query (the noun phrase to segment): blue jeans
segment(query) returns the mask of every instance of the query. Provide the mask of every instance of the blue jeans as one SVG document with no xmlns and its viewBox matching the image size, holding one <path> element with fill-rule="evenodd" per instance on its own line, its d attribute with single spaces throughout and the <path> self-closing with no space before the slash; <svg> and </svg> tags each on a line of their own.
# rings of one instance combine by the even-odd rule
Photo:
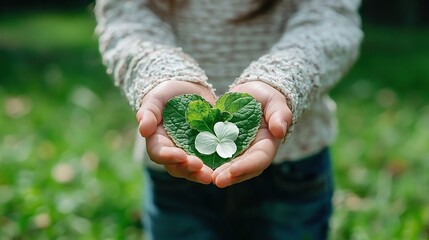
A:
<svg viewBox="0 0 429 240">
<path fill-rule="evenodd" d="M 327 239 L 328 224 L 332 211 L 332 205 L 333 185 L 329 150 L 325 149 L 319 153 L 296 162 L 286 162 L 279 164 L 273 164 L 259 176 L 250 180 L 226 188 L 220 189 L 213 185 L 203 185 L 172 177 L 165 172 L 148 169 L 145 175 L 146 179 L 145 194 L 144 219 L 145 229 L 148 239 L 181 239 L 199 240 L 204 239 L 222 240 L 227 239 L 307 239 L 312 240 Z"/>
</svg>

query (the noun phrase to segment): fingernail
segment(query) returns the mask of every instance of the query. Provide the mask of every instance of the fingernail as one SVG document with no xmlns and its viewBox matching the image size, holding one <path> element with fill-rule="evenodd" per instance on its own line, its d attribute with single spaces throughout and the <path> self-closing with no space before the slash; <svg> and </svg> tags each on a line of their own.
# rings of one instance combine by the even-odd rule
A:
<svg viewBox="0 0 429 240">
<path fill-rule="evenodd" d="M 286 135 L 287 127 L 287 123 L 286 122 L 282 122 L 281 126 L 283 134 L 284 135 Z"/>
</svg>

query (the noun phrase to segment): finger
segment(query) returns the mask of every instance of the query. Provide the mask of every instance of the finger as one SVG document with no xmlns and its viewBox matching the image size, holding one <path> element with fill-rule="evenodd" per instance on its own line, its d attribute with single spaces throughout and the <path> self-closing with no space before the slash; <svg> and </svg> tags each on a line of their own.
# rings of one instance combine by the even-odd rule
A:
<svg viewBox="0 0 429 240">
<path fill-rule="evenodd" d="M 257 150 L 259 151 L 252 152 L 252 157 L 244 156 L 240 159 L 231 164 L 230 167 L 221 172 L 217 176 L 213 181 L 217 187 L 223 188 L 231 185 L 236 184 L 255 177 L 258 176 L 270 165 L 272 158 L 265 153 L 261 150 Z"/>
<path fill-rule="evenodd" d="M 258 176 L 264 171 L 259 171 L 261 172 L 255 172 L 251 174 L 244 175 L 236 177 L 230 176 L 232 175 L 228 172 L 225 172 L 220 175 L 214 184 L 218 187 L 220 188 L 224 188 L 232 185 L 240 183 Z"/>
<path fill-rule="evenodd" d="M 144 137 L 148 137 L 155 133 L 157 125 L 162 121 L 162 116 L 163 104 L 160 99 L 155 96 L 148 94 L 144 99 L 137 114 L 137 119 L 139 123 L 139 128 L 140 134 Z"/>
<path fill-rule="evenodd" d="M 148 154 L 151 160 L 158 164 L 167 165 L 177 164 L 186 161 L 187 156 L 185 152 L 177 147 L 172 147 L 160 146 L 150 150 L 148 148 Z"/>
<path fill-rule="evenodd" d="M 143 108 L 139 110 L 140 116 L 141 116 L 139 122 L 139 130 L 140 134 L 144 137 L 149 137 L 154 134 L 158 125 L 160 121 L 159 116 L 157 118 L 157 113 L 154 112 Z"/>
<path fill-rule="evenodd" d="M 212 182 L 211 176 L 212 170 L 206 166 L 204 165 L 198 170 L 191 170 L 186 162 L 177 164 L 170 165 L 166 165 L 165 168 L 169 174 L 175 177 L 188 179 L 188 180 L 204 184 L 208 184 Z"/>
<path fill-rule="evenodd" d="M 203 168 L 204 164 L 199 158 L 194 156 L 189 156 L 189 154 L 187 159 L 186 166 L 187 164 L 186 168 L 189 172 L 193 172 L 201 170 Z"/>
<path fill-rule="evenodd" d="M 219 187 L 225 187 L 251 178 L 259 175 L 270 165 L 276 154 L 280 141 L 273 138 L 267 129 L 259 130 L 254 143 L 245 153 L 232 161 L 221 166 L 213 172 L 213 182 Z"/>
<path fill-rule="evenodd" d="M 268 101 L 264 109 L 264 116 L 265 120 L 268 124 L 269 130 L 274 137 L 282 139 L 286 134 L 287 130 L 287 126 L 292 122 L 292 114 L 286 103 L 286 100 L 279 97 L 277 98 L 273 98 Z"/>
<path fill-rule="evenodd" d="M 288 122 L 292 121 L 287 119 L 289 118 L 282 112 L 279 111 L 274 113 L 269 117 L 265 117 L 268 124 L 268 128 L 270 132 L 274 137 L 279 139 L 283 139 L 287 132 L 288 126 Z"/>
<path fill-rule="evenodd" d="M 212 179 L 210 173 L 211 172 L 205 171 L 200 171 L 195 173 L 194 174 L 190 176 L 192 177 L 187 178 L 188 180 L 199 183 L 203 184 L 207 184 L 205 185 L 212 183 Z"/>
<path fill-rule="evenodd" d="M 179 163 L 175 164 L 165 165 L 164 166 L 166 170 L 171 176 L 179 178 L 185 178 L 192 173 L 198 171 L 196 170 L 191 171 L 186 161 L 184 162 Z"/>
<path fill-rule="evenodd" d="M 187 179 L 191 181 L 198 182 L 204 184 L 210 184 L 212 181 L 212 177 L 211 177 L 213 170 L 208 167 L 209 166 L 204 165 L 202 169 L 191 174 Z"/>
<path fill-rule="evenodd" d="M 219 174 L 221 174 L 221 173 L 229 168 L 230 168 L 230 167 L 235 160 L 230 160 L 232 161 L 223 164 L 214 170 L 212 176 L 213 181 L 214 183 Z"/>
<path fill-rule="evenodd" d="M 156 133 L 150 137 L 146 138 L 146 146 L 147 152 L 152 161 L 156 162 L 156 163 L 165 165 L 168 164 L 174 164 L 186 161 L 187 159 L 187 154 L 181 149 L 177 148 L 171 140 L 166 134 L 164 129 L 160 126 L 159 126 Z"/>
<path fill-rule="evenodd" d="M 214 170 L 213 175 L 212 175 L 214 182 L 217 177 L 217 176 L 231 167 L 231 165 L 243 158 L 244 155 L 247 154 L 251 154 L 250 152 L 253 147 L 251 146 L 246 152 L 245 154 L 238 157 L 230 161 L 223 164 Z M 273 139 L 271 138 L 269 133 L 266 129 L 267 125 L 266 125 L 265 121 L 261 121 L 261 125 L 260 129 L 257 134 L 254 141 L 255 145 L 258 141 L 261 141 L 261 139 L 268 138 Z"/>
<path fill-rule="evenodd" d="M 276 152 L 275 146 L 270 146 L 267 144 L 265 144 L 264 149 L 250 149 L 249 153 L 242 156 L 233 163 L 229 169 L 229 171 L 232 177 L 236 177 L 244 175 L 251 174 L 254 172 L 261 172 L 267 168 L 271 164 L 272 160 L 275 156 L 272 152 Z"/>
</svg>

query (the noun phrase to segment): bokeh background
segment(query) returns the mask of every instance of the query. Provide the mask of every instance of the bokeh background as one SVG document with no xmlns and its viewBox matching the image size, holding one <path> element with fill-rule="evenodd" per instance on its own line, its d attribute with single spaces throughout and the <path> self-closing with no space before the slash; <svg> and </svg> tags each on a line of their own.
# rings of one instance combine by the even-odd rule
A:
<svg viewBox="0 0 429 240">
<path fill-rule="evenodd" d="M 134 114 L 106 74 L 97 49 L 97 41 L 94 32 L 93 1 L 19 0 L 0 1 L 0 239 L 140 239 L 143 232 L 140 226 L 140 209 L 142 189 L 142 164 L 133 160 L 133 146 L 136 133 Z M 361 9 L 365 35 L 360 60 L 331 94 L 337 100 L 340 132 L 332 150 L 334 156 L 337 190 L 334 201 L 336 208 L 332 223 L 332 239 L 429 239 L 429 0 L 381 0 L 375 1 L 365 0 Z"/>
</svg>

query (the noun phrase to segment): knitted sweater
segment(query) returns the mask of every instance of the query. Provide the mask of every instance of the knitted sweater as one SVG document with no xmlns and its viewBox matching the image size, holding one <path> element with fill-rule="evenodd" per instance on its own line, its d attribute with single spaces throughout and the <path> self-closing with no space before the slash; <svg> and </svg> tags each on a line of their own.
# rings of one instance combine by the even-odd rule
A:
<svg viewBox="0 0 429 240">
<path fill-rule="evenodd" d="M 230 20 L 253 9 L 254 0 L 178 0 L 174 14 L 166 16 L 160 13 L 159 9 L 166 8 L 164 1 L 154 1 L 157 5 L 157 12 L 144 0 L 98 0 L 96 6 L 97 27 L 96 31 L 99 36 L 100 48 L 108 73 L 113 75 L 115 85 L 120 88 L 132 106 L 137 110 L 144 96 L 159 83 L 171 80 L 188 81 L 198 83 L 212 89 L 218 95 L 222 95 L 232 85 L 253 81 L 265 82 L 284 94 L 293 115 L 293 132 L 289 131 L 286 143 L 281 145 L 274 161 L 276 163 L 286 160 L 296 160 L 315 153 L 332 143 L 336 131 L 335 104 L 327 95 L 329 91 L 347 71 L 357 58 L 359 45 L 363 35 L 360 29 L 360 19 L 357 12 L 360 0 L 283 0 L 270 13 L 243 23 L 233 24 Z"/>
</svg>

